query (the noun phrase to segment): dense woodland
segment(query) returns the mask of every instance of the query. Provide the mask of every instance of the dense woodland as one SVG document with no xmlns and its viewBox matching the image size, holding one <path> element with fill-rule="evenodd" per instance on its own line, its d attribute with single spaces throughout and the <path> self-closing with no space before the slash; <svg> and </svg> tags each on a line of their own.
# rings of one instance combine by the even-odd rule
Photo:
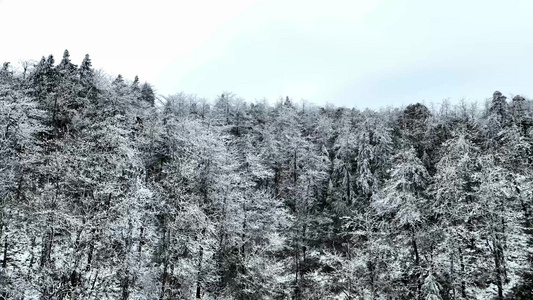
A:
<svg viewBox="0 0 533 300">
<path fill-rule="evenodd" d="M 533 268 L 531 219 L 533 184 L 532 153 L 533 139 L 533 108 L 531 101 L 516 95 L 509 101 L 499 92 L 479 103 L 461 101 L 455 104 L 445 101 L 438 105 L 415 104 L 376 111 L 316 106 L 286 97 L 273 104 L 263 101 L 248 102 L 227 91 L 212 101 L 181 93 L 164 97 L 156 95 L 150 84 L 94 70 L 88 54 L 79 66 L 72 63 L 67 50 L 57 65 L 52 55 L 35 62 L 5 63 L 0 72 L 0 299 L 371 299 L 376 300 L 533 299 Z"/>
</svg>

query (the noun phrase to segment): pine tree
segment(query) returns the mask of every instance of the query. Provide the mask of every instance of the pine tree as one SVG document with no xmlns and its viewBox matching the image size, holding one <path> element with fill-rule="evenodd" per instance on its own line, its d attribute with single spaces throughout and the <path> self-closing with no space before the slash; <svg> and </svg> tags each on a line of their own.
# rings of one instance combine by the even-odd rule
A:
<svg viewBox="0 0 533 300">
<path fill-rule="evenodd" d="M 58 64 L 57 69 L 60 75 L 64 77 L 72 77 L 76 75 L 77 66 L 73 64 L 72 63 L 70 59 L 70 55 L 68 50 L 65 50 L 61 62 Z"/>
<path fill-rule="evenodd" d="M 141 99 L 146 102 L 150 104 L 151 107 L 154 107 L 155 103 L 155 95 L 151 86 L 146 82 L 142 85 L 141 90 Z"/>
<path fill-rule="evenodd" d="M 90 54 L 86 54 L 78 70 L 80 82 L 82 86 L 79 93 L 79 97 L 85 98 L 91 101 L 95 101 L 98 93 L 95 83 L 95 75 L 89 55 Z"/>
</svg>

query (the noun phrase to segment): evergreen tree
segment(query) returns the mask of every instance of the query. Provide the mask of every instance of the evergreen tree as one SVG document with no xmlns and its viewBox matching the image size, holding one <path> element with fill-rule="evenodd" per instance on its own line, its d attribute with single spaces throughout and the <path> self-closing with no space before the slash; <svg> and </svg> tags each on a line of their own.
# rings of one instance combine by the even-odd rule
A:
<svg viewBox="0 0 533 300">
<path fill-rule="evenodd" d="M 141 98 L 142 100 L 147 102 L 148 103 L 153 107 L 155 104 L 155 95 L 152 88 L 149 84 L 145 82 L 142 86 L 141 89 Z"/>
<path fill-rule="evenodd" d="M 68 50 L 65 50 L 61 62 L 58 64 L 57 69 L 61 76 L 68 77 L 72 77 L 76 75 L 77 66 L 73 64 L 72 63 L 70 59 L 70 55 Z"/>
<path fill-rule="evenodd" d="M 88 99 L 92 101 L 96 100 L 97 92 L 98 92 L 95 83 L 95 76 L 91 61 L 89 54 L 86 54 L 78 70 L 81 87 L 79 94 L 80 97 Z"/>
</svg>

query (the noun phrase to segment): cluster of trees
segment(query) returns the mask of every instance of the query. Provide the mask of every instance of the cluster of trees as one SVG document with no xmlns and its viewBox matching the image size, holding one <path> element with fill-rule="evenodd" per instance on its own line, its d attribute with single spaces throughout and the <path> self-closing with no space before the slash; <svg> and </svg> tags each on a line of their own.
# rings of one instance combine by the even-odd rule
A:
<svg viewBox="0 0 533 300">
<path fill-rule="evenodd" d="M 79 67 L 71 62 L 67 50 L 57 66 L 52 55 L 15 73 L 7 62 L 0 71 L 0 299 L 419 299 L 437 300 L 460 299 L 532 299 L 533 293 L 531 212 L 533 187 L 532 150 L 533 108 L 530 101 L 516 95 L 509 103 L 499 91 L 479 109 L 475 104 L 443 102 L 438 108 L 418 104 L 376 111 L 314 106 L 305 102 L 296 104 L 287 97 L 270 106 L 265 100 L 249 103 L 228 92 L 211 102 L 182 93 L 162 98 L 158 105 L 151 85 L 109 76 L 93 69 L 88 54 Z"/>
</svg>

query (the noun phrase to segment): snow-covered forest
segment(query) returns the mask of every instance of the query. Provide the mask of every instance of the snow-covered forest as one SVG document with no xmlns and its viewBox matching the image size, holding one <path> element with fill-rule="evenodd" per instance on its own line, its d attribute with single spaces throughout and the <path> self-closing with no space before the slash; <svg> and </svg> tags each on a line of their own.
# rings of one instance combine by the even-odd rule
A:
<svg viewBox="0 0 533 300">
<path fill-rule="evenodd" d="M 531 219 L 533 184 L 532 154 L 533 138 L 533 108 L 530 100 L 517 95 L 508 100 L 498 91 L 485 101 L 412 105 L 374 110 L 315 106 L 286 97 L 271 105 L 266 101 L 247 101 L 227 91 L 211 101 L 183 93 L 164 97 L 156 95 L 150 84 L 94 70 L 88 54 L 79 66 L 72 63 L 67 50 L 57 64 L 52 55 L 36 63 L 4 64 L 0 72 L 0 299 L 366 299 L 378 300 L 533 299 L 533 268 Z"/>
</svg>

